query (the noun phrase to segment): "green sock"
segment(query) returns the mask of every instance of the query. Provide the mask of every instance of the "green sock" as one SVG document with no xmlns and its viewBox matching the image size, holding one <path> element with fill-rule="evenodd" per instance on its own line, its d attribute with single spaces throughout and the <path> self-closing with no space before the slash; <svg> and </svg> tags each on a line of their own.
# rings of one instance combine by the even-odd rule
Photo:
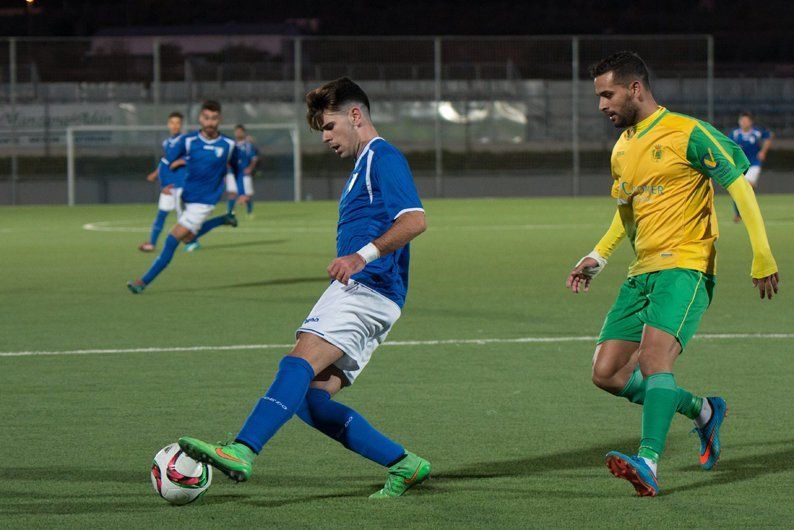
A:
<svg viewBox="0 0 794 530">
<path fill-rule="evenodd" d="M 639 367 L 636 367 L 626 385 L 617 395 L 623 397 L 636 404 L 643 404 L 645 399 L 646 387 L 646 382 L 642 375 Z M 699 414 L 702 407 L 702 398 L 697 396 L 686 390 L 679 387 L 676 411 L 681 414 L 691 419 L 696 418 Z"/>
<path fill-rule="evenodd" d="M 638 365 L 634 370 L 625 386 L 617 395 L 623 397 L 636 404 L 641 404 L 644 402 L 645 394 L 645 381 Z"/>
<path fill-rule="evenodd" d="M 679 401 L 679 391 L 672 373 L 656 373 L 646 378 L 646 387 L 642 418 L 642 438 L 638 455 L 656 461 L 663 452 L 668 432 Z"/>
</svg>

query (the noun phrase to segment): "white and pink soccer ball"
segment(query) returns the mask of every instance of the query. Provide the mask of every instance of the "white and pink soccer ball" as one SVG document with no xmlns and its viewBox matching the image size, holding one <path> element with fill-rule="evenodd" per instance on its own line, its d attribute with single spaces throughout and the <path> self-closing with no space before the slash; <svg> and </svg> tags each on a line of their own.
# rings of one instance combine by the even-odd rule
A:
<svg viewBox="0 0 794 530">
<path fill-rule="evenodd" d="M 155 455 L 152 466 L 150 476 L 153 486 L 157 494 L 170 503 L 177 505 L 184 505 L 196 500 L 209 488 L 212 478 L 212 468 L 206 464 L 195 461 L 185 454 L 175 442 L 162 449 Z"/>
</svg>

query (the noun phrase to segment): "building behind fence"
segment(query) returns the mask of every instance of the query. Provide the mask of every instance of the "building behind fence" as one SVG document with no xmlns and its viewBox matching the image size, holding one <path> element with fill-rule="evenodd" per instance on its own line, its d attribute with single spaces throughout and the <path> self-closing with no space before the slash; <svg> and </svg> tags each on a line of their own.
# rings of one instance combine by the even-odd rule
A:
<svg viewBox="0 0 794 530">
<path fill-rule="evenodd" d="M 378 132 L 406 152 L 424 196 L 514 196 L 603 194 L 609 189 L 609 152 L 618 132 L 597 110 L 587 66 L 609 53 L 623 49 L 636 50 L 651 66 L 653 90 L 658 100 L 673 110 L 707 119 L 724 131 L 733 127 L 740 110 L 753 110 L 759 123 L 776 132 L 775 144 L 761 185 L 764 191 L 792 191 L 791 166 L 794 138 L 794 79 L 775 77 L 715 77 L 713 40 L 708 36 L 432 37 L 298 37 L 247 35 L 227 36 L 204 35 L 157 37 L 96 37 L 84 39 L 0 39 L 0 204 L 66 203 L 66 129 L 75 126 L 76 202 L 137 202 L 150 200 L 155 192 L 142 180 L 158 160 L 159 133 L 131 136 L 108 132 L 80 132 L 79 126 L 113 127 L 162 124 L 170 111 L 182 111 L 193 129 L 201 99 L 214 98 L 223 102 L 225 123 L 293 123 L 300 132 L 300 163 L 295 165 L 291 139 L 276 132 L 258 137 L 264 157 L 259 176 L 264 197 L 283 200 L 335 198 L 349 170 L 349 161 L 339 161 L 305 125 L 303 94 L 320 83 L 343 75 L 353 78 L 369 93 Z"/>
</svg>

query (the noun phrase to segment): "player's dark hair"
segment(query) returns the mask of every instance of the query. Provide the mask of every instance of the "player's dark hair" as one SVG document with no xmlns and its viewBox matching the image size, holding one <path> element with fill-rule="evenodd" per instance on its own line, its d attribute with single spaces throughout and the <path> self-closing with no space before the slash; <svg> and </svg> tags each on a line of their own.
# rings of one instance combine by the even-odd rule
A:
<svg viewBox="0 0 794 530">
<path fill-rule="evenodd" d="M 212 100 L 205 100 L 202 104 L 200 111 L 207 110 L 212 112 L 216 112 L 221 113 L 221 105 L 218 101 Z"/>
<path fill-rule="evenodd" d="M 754 119 L 752 112 L 748 111 L 741 111 L 738 118 L 747 117 L 752 120 Z"/>
<path fill-rule="evenodd" d="M 307 120 L 310 128 L 318 131 L 322 129 L 322 114 L 326 111 L 336 112 L 349 103 L 358 103 L 364 105 L 369 113 L 370 105 L 368 97 L 361 87 L 347 77 L 343 77 L 324 84 L 306 94 L 307 114 Z"/>
<path fill-rule="evenodd" d="M 244 125 L 242 124 L 238 124 L 233 128 L 238 129 L 243 129 L 241 130 L 246 131 L 246 129 Z"/>
<path fill-rule="evenodd" d="M 183 120 L 184 119 L 182 114 L 180 112 L 174 111 L 175 112 L 171 112 L 168 116 L 168 119 L 174 118 L 178 118 L 181 120 Z"/>
<path fill-rule="evenodd" d="M 613 72 L 614 79 L 619 82 L 627 85 L 635 80 L 640 80 L 645 87 L 650 90 L 650 85 L 648 68 L 643 60 L 636 52 L 628 51 L 620 51 L 609 56 L 590 66 L 589 71 L 592 78 L 594 78 L 609 72 Z"/>
</svg>

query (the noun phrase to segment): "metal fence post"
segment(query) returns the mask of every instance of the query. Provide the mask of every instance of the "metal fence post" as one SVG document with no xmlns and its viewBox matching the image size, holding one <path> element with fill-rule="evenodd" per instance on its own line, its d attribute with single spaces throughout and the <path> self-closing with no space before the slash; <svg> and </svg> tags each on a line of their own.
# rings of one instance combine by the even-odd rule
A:
<svg viewBox="0 0 794 530">
<path fill-rule="evenodd" d="M 67 202 L 70 207 L 75 205 L 75 181 L 76 177 L 75 164 L 75 153 L 74 130 L 70 125 L 66 130 L 67 163 Z"/>
<path fill-rule="evenodd" d="M 159 106 L 161 99 L 161 66 L 160 43 L 160 38 L 156 36 L 153 40 L 153 79 L 152 83 L 153 101 L 156 111 L 159 111 Z"/>
<path fill-rule="evenodd" d="M 11 204 L 15 206 L 17 199 L 18 161 L 17 148 L 18 140 L 16 132 L 17 113 L 16 104 L 17 78 L 17 58 L 16 47 L 17 39 L 13 37 L 9 39 L 9 82 L 11 118 L 10 121 L 10 129 L 12 140 L 11 168 L 10 185 L 10 194 Z"/>
<path fill-rule="evenodd" d="M 434 133 L 435 155 L 435 194 L 437 198 L 443 196 L 443 158 L 440 111 L 441 99 L 442 66 L 441 47 L 442 42 L 441 37 L 434 37 Z"/>
<path fill-rule="evenodd" d="M 573 35 L 572 40 L 572 102 L 571 106 L 572 116 L 571 124 L 572 144 L 572 195 L 577 197 L 580 193 L 580 170 L 579 117 L 579 37 Z"/>
<path fill-rule="evenodd" d="M 295 120 L 296 127 L 294 136 L 293 147 L 293 156 L 294 178 L 293 187 L 294 201 L 299 203 L 302 199 L 302 168 L 300 134 L 302 123 L 302 107 L 303 101 L 302 78 L 302 37 L 294 37 L 294 94 Z"/>
<path fill-rule="evenodd" d="M 709 123 L 713 123 L 714 119 L 714 40 L 712 35 L 708 35 L 707 38 L 707 117 Z"/>
</svg>

